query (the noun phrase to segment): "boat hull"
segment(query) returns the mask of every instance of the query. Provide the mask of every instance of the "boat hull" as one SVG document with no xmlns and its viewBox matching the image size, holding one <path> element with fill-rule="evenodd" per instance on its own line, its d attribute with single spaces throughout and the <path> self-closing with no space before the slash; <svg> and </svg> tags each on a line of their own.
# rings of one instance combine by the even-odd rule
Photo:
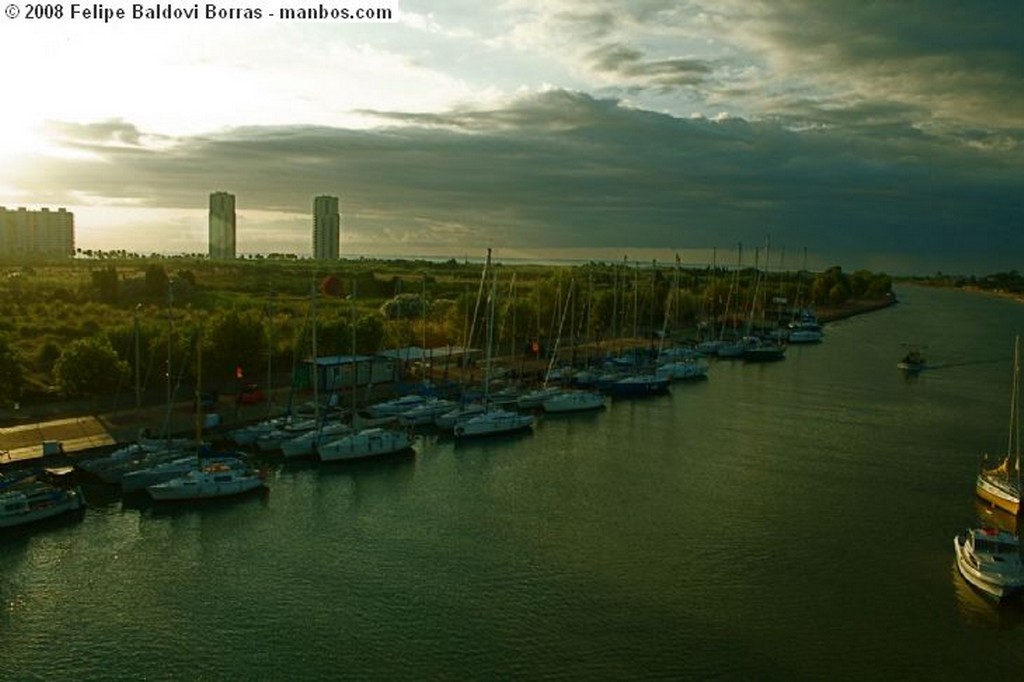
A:
<svg viewBox="0 0 1024 682">
<path fill-rule="evenodd" d="M 1012 489 L 982 474 L 978 474 L 976 481 L 976 493 L 978 497 L 995 506 L 1016 516 L 1020 513 L 1020 498 L 1019 491 L 1015 493 Z"/>
<path fill-rule="evenodd" d="M 993 575 L 980 570 L 972 563 L 968 552 L 965 547 L 965 539 L 959 535 L 954 538 L 954 549 L 958 570 L 966 581 L 986 594 L 998 600 L 1004 599 L 1020 592 L 1024 587 L 1024 574 L 1018 573 L 1010 575 Z"/>
<path fill-rule="evenodd" d="M 82 509 L 84 504 L 83 496 L 79 488 L 67 491 L 54 491 L 53 496 L 48 503 L 33 503 L 27 508 L 16 513 L 6 514 L 0 510 L 0 528 L 10 528 L 27 525 L 39 522 Z M 0 505 L 4 504 L 9 500 L 13 500 L 17 493 L 8 493 L 0 498 Z"/>
<path fill-rule="evenodd" d="M 614 397 L 621 398 L 663 394 L 669 391 L 669 379 L 651 376 L 632 377 L 611 383 L 606 388 L 607 392 Z"/>
<path fill-rule="evenodd" d="M 901 362 L 896 365 L 899 369 L 909 373 L 915 373 L 920 372 L 926 369 L 927 365 L 924 363 Z"/>
<path fill-rule="evenodd" d="M 785 350 L 783 347 L 769 346 L 764 347 L 750 348 L 745 349 L 742 356 L 744 361 L 751 362 L 773 362 L 785 359 Z"/>
<path fill-rule="evenodd" d="M 193 501 L 234 496 L 253 491 L 264 486 L 263 477 L 255 473 L 200 473 L 192 472 L 190 475 L 147 487 L 146 490 L 155 501 Z"/>
<path fill-rule="evenodd" d="M 128 493 L 142 491 L 149 486 L 166 482 L 184 475 L 196 467 L 194 457 L 182 462 L 169 462 L 166 466 L 130 472 L 121 479 L 122 493 Z"/>
<path fill-rule="evenodd" d="M 531 428 L 534 420 L 532 416 L 504 410 L 495 410 L 456 422 L 454 429 L 455 438 L 465 438 L 494 436 L 513 433 Z"/>
<path fill-rule="evenodd" d="M 598 410 L 605 408 L 605 398 L 601 393 L 580 392 L 574 392 L 555 396 L 543 402 L 543 410 L 548 413 L 565 413 Z"/>
<path fill-rule="evenodd" d="M 321 461 L 327 462 L 364 459 L 410 451 L 412 447 L 412 441 L 406 432 L 371 429 L 323 444 L 317 450 L 317 455 Z"/>
</svg>

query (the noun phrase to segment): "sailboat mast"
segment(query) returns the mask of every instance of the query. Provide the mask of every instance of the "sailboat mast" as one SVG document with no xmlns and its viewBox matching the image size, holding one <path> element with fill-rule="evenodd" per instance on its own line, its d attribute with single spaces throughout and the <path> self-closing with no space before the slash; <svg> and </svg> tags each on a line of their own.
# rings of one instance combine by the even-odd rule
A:
<svg viewBox="0 0 1024 682">
<path fill-rule="evenodd" d="M 197 353 L 196 368 L 195 405 L 195 431 L 196 435 L 195 439 L 197 459 L 199 455 L 202 442 L 202 399 L 201 395 L 202 365 L 202 325 L 201 320 L 197 323 L 196 336 L 196 355 Z"/>
<path fill-rule="evenodd" d="M 134 369 L 135 391 L 135 400 L 137 409 L 141 407 L 140 365 L 140 348 L 139 313 L 142 307 L 142 304 L 137 304 L 134 310 L 133 324 L 134 330 Z"/>
<path fill-rule="evenodd" d="M 170 424 L 172 408 L 172 369 L 171 365 L 173 344 L 173 332 L 174 328 L 173 319 L 173 282 L 169 280 L 167 291 L 167 318 L 168 322 L 167 337 L 166 362 L 166 400 L 165 417 L 163 427 L 163 435 L 165 439 L 169 440 L 170 436 Z"/>
<path fill-rule="evenodd" d="M 482 271 L 473 316 L 470 325 L 465 346 L 466 352 L 472 345 L 472 341 L 475 335 L 476 323 L 478 318 L 480 303 L 482 299 L 487 275 L 490 268 L 491 260 L 491 249 L 488 248 L 484 267 Z M 464 373 L 466 362 L 466 357 L 464 354 L 462 364 Z"/>
<path fill-rule="evenodd" d="M 497 277 L 495 272 L 492 276 L 492 284 L 490 293 L 488 297 L 488 314 L 487 343 L 485 363 L 484 398 L 485 409 L 487 409 L 489 398 L 491 370 L 493 337 Z M 488 264 L 490 261 L 490 249 L 488 249 Z"/>
<path fill-rule="evenodd" d="M 311 286 L 311 341 L 313 380 L 314 412 L 314 419 L 318 429 L 320 427 L 319 420 L 319 387 L 320 379 L 318 358 L 317 335 L 316 291 L 315 279 Z"/>
<path fill-rule="evenodd" d="M 556 362 L 566 317 L 567 312 L 570 309 L 569 302 L 572 296 L 575 283 L 575 279 L 570 279 L 570 282 L 566 299 L 566 304 L 562 309 L 555 342 L 544 377 L 543 386 L 547 387 L 550 375 L 554 368 Z M 572 327 L 571 321 L 569 326 Z"/>
<path fill-rule="evenodd" d="M 1019 409 L 1020 375 L 1020 338 L 1018 334 L 1015 339 L 1013 381 L 1011 395 L 1007 457 L 1014 456 L 1014 465 L 1017 477 L 1018 491 L 1020 490 L 1021 475 L 1020 458 L 1020 428 Z"/>
<path fill-rule="evenodd" d="M 353 278 L 350 300 L 351 320 L 351 351 L 352 373 L 352 424 L 355 428 L 357 416 L 358 367 L 356 359 L 356 310 L 357 280 Z"/>
<path fill-rule="evenodd" d="M 267 326 L 267 340 L 268 346 L 266 391 L 268 407 L 268 417 L 272 410 L 274 402 L 273 393 L 273 365 L 274 343 L 274 294 L 272 285 L 268 292 L 268 298 L 267 315 L 268 319 Z"/>
</svg>

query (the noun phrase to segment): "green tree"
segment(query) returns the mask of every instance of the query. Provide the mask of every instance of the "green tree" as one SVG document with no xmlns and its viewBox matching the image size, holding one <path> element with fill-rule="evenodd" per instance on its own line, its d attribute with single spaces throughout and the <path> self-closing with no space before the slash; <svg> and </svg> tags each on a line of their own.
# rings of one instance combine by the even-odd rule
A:
<svg viewBox="0 0 1024 682">
<path fill-rule="evenodd" d="M 114 391 L 128 379 L 131 371 L 129 364 L 120 359 L 108 340 L 102 337 L 75 340 L 64 350 L 54 366 L 55 381 L 61 394 L 70 397 L 95 396 Z"/>
<path fill-rule="evenodd" d="M 364 315 L 358 319 L 356 326 L 356 353 L 376 353 L 381 349 L 385 333 L 385 327 L 383 319 L 378 315 Z"/>
<path fill-rule="evenodd" d="M 882 272 L 872 277 L 867 293 L 870 297 L 879 298 L 890 294 L 892 289 L 892 278 Z"/>
<path fill-rule="evenodd" d="M 114 266 L 108 266 L 90 272 L 92 286 L 96 289 L 99 300 L 106 303 L 116 303 L 118 299 L 118 272 Z"/>
<path fill-rule="evenodd" d="M 388 319 L 418 319 L 423 317 L 426 308 L 425 303 L 420 294 L 410 293 L 403 293 L 397 295 L 385 302 L 380 307 L 380 312 Z"/>
<path fill-rule="evenodd" d="M 145 275 L 145 288 L 147 297 L 154 300 L 161 301 L 166 299 L 169 280 L 168 276 L 163 266 L 159 264 L 150 264 L 146 266 Z"/>
<path fill-rule="evenodd" d="M 266 363 L 266 355 L 268 351 L 267 338 L 263 322 L 259 313 L 251 309 L 240 310 L 232 309 L 214 315 L 203 327 L 203 384 L 207 386 L 223 385 L 227 381 L 234 380 L 236 367 L 242 367 L 245 374 L 251 374 Z"/>
<path fill-rule="evenodd" d="M 0 404 L 10 404 L 18 400 L 20 396 L 24 379 L 24 362 L 18 353 L 10 344 L 6 336 L 0 336 Z"/>
</svg>

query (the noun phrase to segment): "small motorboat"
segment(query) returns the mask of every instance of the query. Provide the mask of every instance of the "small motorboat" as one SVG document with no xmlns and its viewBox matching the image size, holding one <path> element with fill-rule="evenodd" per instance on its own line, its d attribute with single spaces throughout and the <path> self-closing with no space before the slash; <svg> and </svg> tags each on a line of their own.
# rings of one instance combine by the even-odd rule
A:
<svg viewBox="0 0 1024 682">
<path fill-rule="evenodd" d="M 1017 593 L 1024 589 L 1024 566 L 1020 553 L 1020 542 L 1018 537 L 1006 531 L 988 527 L 968 529 L 954 538 L 954 547 L 957 565 L 960 572 L 967 581 L 980 590 L 998 600 Z"/>
<path fill-rule="evenodd" d="M 902 370 L 909 373 L 914 373 L 919 372 L 927 368 L 927 364 L 920 348 L 916 347 L 910 347 L 899 363 L 897 363 L 897 367 Z"/>
</svg>

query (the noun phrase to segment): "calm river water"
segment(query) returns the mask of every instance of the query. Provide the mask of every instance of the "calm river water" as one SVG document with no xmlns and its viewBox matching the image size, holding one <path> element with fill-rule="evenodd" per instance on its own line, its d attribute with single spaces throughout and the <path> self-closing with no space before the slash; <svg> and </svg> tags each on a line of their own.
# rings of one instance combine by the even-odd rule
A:
<svg viewBox="0 0 1024 682">
<path fill-rule="evenodd" d="M 541 418 L 531 435 L 462 445 L 421 437 L 416 455 L 352 466 L 278 466 L 268 495 L 195 508 L 132 507 L 94 492 L 83 522 L 0 542 L 0 679 L 414 680 L 511 679 L 956 679 L 975 677 L 1017 679 L 1024 665 L 1022 606 L 994 607 L 965 585 L 953 565 L 952 537 L 966 525 L 996 522 L 974 502 L 973 481 L 982 451 L 1005 449 L 1013 335 L 1024 330 L 1024 306 L 981 294 L 902 286 L 897 307 L 829 325 L 823 345 L 790 348 L 787 360 L 771 365 L 713 362 L 706 382 L 673 385 L 671 396 L 613 403 L 601 414 Z M 896 367 L 905 343 L 924 344 L 932 369 L 908 379 Z"/>
</svg>

